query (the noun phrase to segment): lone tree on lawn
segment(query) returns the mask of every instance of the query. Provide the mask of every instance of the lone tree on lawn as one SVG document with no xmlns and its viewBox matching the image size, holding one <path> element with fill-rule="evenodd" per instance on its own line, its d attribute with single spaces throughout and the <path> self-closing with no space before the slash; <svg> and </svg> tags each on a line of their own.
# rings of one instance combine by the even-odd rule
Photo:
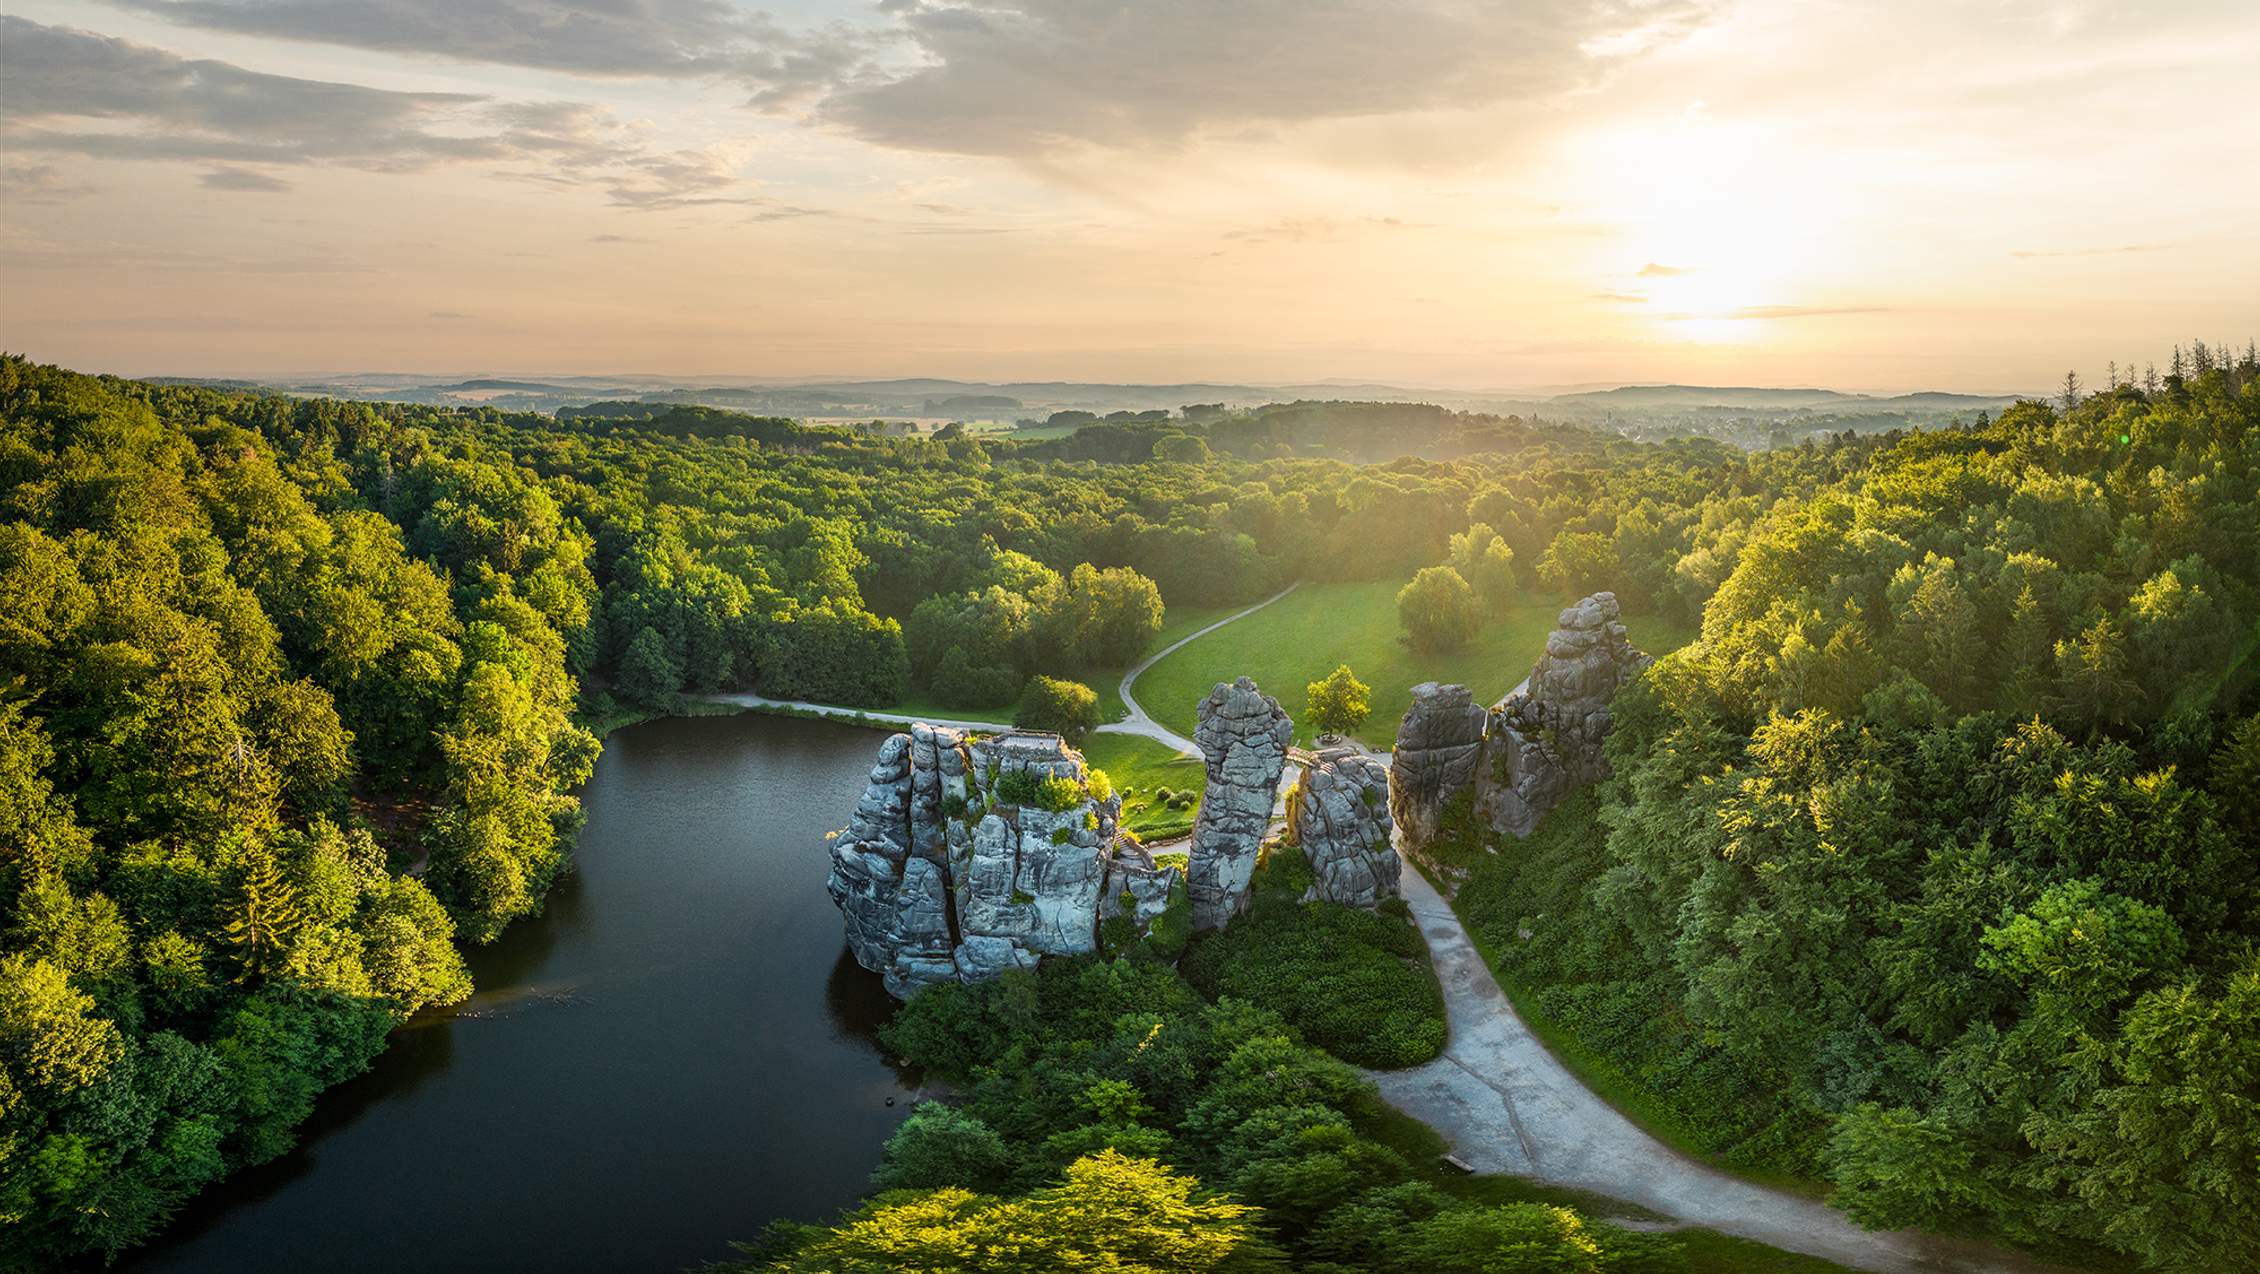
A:
<svg viewBox="0 0 2260 1274">
<path fill-rule="evenodd" d="M 1370 688 L 1355 677 L 1347 664 L 1339 666 L 1325 678 L 1307 685 L 1307 717 L 1322 735 L 1349 735 L 1366 720 L 1370 712 Z"/>
<path fill-rule="evenodd" d="M 1449 566 L 1432 566 L 1421 570 L 1397 595 L 1396 601 L 1402 625 L 1413 648 L 1424 653 L 1456 650 L 1474 637 L 1483 619 L 1480 604 L 1466 580 Z"/>
</svg>

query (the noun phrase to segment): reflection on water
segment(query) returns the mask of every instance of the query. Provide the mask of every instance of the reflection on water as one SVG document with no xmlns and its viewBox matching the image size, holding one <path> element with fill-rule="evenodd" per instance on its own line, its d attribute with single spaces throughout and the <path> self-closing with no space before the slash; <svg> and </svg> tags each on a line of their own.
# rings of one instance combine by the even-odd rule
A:
<svg viewBox="0 0 2260 1274">
<path fill-rule="evenodd" d="M 824 893 L 823 833 L 838 824 L 862 790 L 876 736 L 847 726 L 740 716 L 656 722 L 614 734 L 589 786 L 576 872 L 553 891 L 543 916 L 519 923 L 470 958 L 478 993 L 464 1005 L 423 1015 L 398 1032 L 370 1072 L 324 1094 L 293 1152 L 207 1191 L 159 1242 L 127 1259 L 127 1268 L 171 1271 L 542 1270 L 674 1270 L 718 1257 L 777 1217 L 825 1220 L 861 1193 L 882 1141 L 911 1107 L 915 1077 L 891 1068 L 872 1038 L 893 1002 L 844 952 L 837 913 Z"/>
</svg>

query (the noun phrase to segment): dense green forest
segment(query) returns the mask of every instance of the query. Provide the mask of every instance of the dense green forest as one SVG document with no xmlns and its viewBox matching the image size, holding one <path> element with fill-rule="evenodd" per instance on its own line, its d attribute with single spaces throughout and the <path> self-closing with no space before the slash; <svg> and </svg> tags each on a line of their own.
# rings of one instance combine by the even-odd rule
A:
<svg viewBox="0 0 2260 1274">
<path fill-rule="evenodd" d="M 1321 1011 L 1354 1056 L 1361 1027 L 1411 1046 L 1408 1056 L 1362 1058 L 1399 1066 L 1432 1055 L 1442 1041 L 1442 1008 L 1424 966 L 1409 995 L 1355 994 L 1408 971 L 1384 951 L 1419 939 L 1401 905 L 1381 916 L 1324 903 L 1297 905 L 1308 878 L 1284 857 L 1266 860 L 1252 915 L 1192 942 L 1189 980 L 1168 966 L 1181 944 L 1140 943 L 1115 958 L 1047 962 L 1038 971 L 976 986 L 942 985 L 908 1002 L 883 1034 L 890 1049 L 957 1084 L 962 1102 L 922 1104 L 888 1142 L 870 1201 L 832 1227 L 781 1222 L 749 1249 L 737 1272 L 1034 1269 L 1401 1271 L 1405 1274 L 1485 1274 L 1506 1269 L 1588 1274 L 1689 1269 L 1681 1240 L 1602 1224 L 1556 1200 L 1498 1197 L 1499 1180 L 1462 1178 L 1441 1167 L 1418 1125 L 1388 1111 L 1351 1066 L 1305 1041 L 1288 1017 Z M 1214 982 L 1223 967 L 1288 951 L 1295 973 L 1345 1001 L 1321 1008 L 1308 995 L 1281 1014 Z M 1404 1039 L 1416 1021 L 1427 1037 Z"/>
<path fill-rule="evenodd" d="M 1166 606 L 1250 601 L 1289 577 L 1391 578 L 1441 559 L 1475 512 L 1535 562 L 1559 542 L 1595 548 L 1564 587 L 1655 585 L 1657 606 L 1696 607 L 1780 491 L 1814 487 L 1856 467 L 1862 443 L 1750 457 L 1707 442 L 1655 447 L 1420 408 L 1411 444 L 1465 456 L 1363 465 L 1330 455 L 1412 408 L 1295 405 L 1209 444 L 1185 423 L 1102 428 L 1055 442 L 904 439 L 677 407 L 646 419 L 547 417 L 304 399 L 83 376 L 9 357 L 0 366 L 0 794 L 0 1241 L 12 1261 L 115 1252 L 145 1237 L 205 1183 L 282 1152 L 321 1089 L 363 1069 L 406 1015 L 470 993 L 457 944 L 491 940 L 566 869 L 598 723 L 675 706 L 682 694 L 732 687 L 854 705 L 892 702 L 914 678 L 946 695 L 980 679 L 1014 695 L 1027 677 L 1135 655 Z"/>
<path fill-rule="evenodd" d="M 2165 1266 L 2251 1233 L 2256 1000 L 2251 910 L 2260 732 L 2247 721 L 2259 600 L 2254 368 L 2227 368 L 2054 411 L 2028 404 L 1977 430 L 1851 438 L 1754 454 L 1699 440 L 1652 444 L 1400 405 L 1296 404 L 1212 421 L 1101 423 L 1052 441 L 889 437 L 691 408 L 573 419 L 302 399 L 87 377 L 9 357 L 0 364 L 0 1258 L 31 1265 L 132 1246 L 207 1182 L 284 1151 L 319 1090 L 363 1068 L 405 1016 L 470 993 L 459 950 L 534 912 L 568 858 L 600 725 L 723 688 L 873 707 L 912 693 L 1009 702 L 1027 680 L 1134 658 L 1169 608 L 1248 603 L 1292 579 L 1405 581 L 1440 563 L 1570 595 L 1602 589 L 1705 634 L 1627 695 L 1580 871 L 1478 872 L 1462 900 L 1518 985 L 1697 1124 L 1703 1144 L 1736 1162 L 1831 1175 L 1854 1216 L 2109 1245 Z M 1074 1200 L 1073 1182 L 1139 1173 L 1259 1250 L 1371 1268 L 1353 1235 L 1430 1226 L 1512 1242 L 1535 1226 L 1611 1269 L 1664 1259 L 1639 1237 L 1429 1193 L 1339 1122 L 1359 1100 L 1300 1038 L 1343 1032 L 1234 1007 L 1228 961 L 1195 962 L 1214 1004 L 1172 973 L 1068 969 L 915 1007 L 896 1028 L 899 1049 L 946 1073 L 975 1073 L 920 1023 L 987 1015 L 1005 1083 L 1042 1097 L 1040 1119 L 976 1097 L 968 1112 L 1014 1148 L 1067 1138 L 999 1178 L 931 1172 L 890 1183 L 971 1193 L 933 1206 L 994 1227 Z M 1302 1089 L 1218 1098 L 1211 1120 L 1285 1107 L 1245 1143 L 1198 1120 L 1199 1088 L 1144 1088 L 1123 1022 L 1135 1010 L 1190 1033 L 1182 1062 L 1215 1085 L 1247 1047 L 1316 1076 Z M 1124 980 L 1104 1022 L 1070 1005 L 1096 976 Z M 1318 1192 L 1281 1163 L 1290 1142 L 1337 1186 Z M 1233 941 L 1293 950 L 1276 920 Z"/>
<path fill-rule="evenodd" d="M 1522 1004 L 1592 1057 L 1599 1075 L 1662 1130 L 1733 1165 L 1828 1179 L 1836 1204 L 1867 1225 L 1981 1229 L 2114 1265 L 2193 1270 L 2248 1268 L 2260 1257 L 2260 702 L 2260 368 L 2249 361 L 2140 391 L 2125 387 L 2057 407 L 2025 402 L 1982 428 L 1905 437 L 1826 490 L 1779 508 L 1754 531 L 1703 614 L 1701 640 L 1663 660 L 1617 700 L 1613 779 L 1519 844 L 1462 847 L 1474 873 L 1456 899 Z"/>
</svg>

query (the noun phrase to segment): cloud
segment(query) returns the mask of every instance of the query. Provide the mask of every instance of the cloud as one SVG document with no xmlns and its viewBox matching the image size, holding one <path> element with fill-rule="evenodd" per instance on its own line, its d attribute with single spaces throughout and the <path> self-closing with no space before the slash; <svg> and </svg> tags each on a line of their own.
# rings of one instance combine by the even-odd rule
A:
<svg viewBox="0 0 2260 1274">
<path fill-rule="evenodd" d="M 596 76 L 701 77 L 742 83 L 752 107 L 799 112 L 876 143 L 910 150 L 1029 157 L 1076 146 L 1168 148 L 1204 133 L 1225 134 L 1307 121 L 1541 102 L 1593 86 L 1613 68 L 1701 25 L 1724 0 L 1234 0 L 1143 0 L 1137 5 L 1094 4 L 1087 0 L 878 0 L 873 21 L 791 28 L 722 0 L 112 0 L 172 23 L 240 34 Z"/>
<path fill-rule="evenodd" d="M 1392 216 L 1382 217 L 1368 216 L 1346 221 L 1326 216 L 1286 217 L 1262 226 L 1248 227 L 1226 231 L 1222 237 L 1230 241 L 1252 243 L 1275 242 L 1321 242 L 1337 240 L 1346 232 L 1364 228 L 1386 231 L 1427 228 Z"/>
<path fill-rule="evenodd" d="M 761 22 L 719 0 L 643 0 L 637 3 L 574 3 L 570 0 L 113 0 L 117 5 L 182 25 L 258 36 L 590 74 L 615 75 L 666 75 L 710 72 L 726 65 L 722 51 L 758 32 Z"/>
<path fill-rule="evenodd" d="M 1590 294 L 1592 299 L 1621 303 L 1647 303 L 1650 299 L 1646 294 L 1615 291 L 1601 291 Z"/>
<path fill-rule="evenodd" d="M 239 168 L 219 168 L 204 173 L 199 179 L 199 184 L 206 188 L 225 191 L 255 193 L 283 193 L 294 189 L 289 182 L 261 173 Z"/>
<path fill-rule="evenodd" d="M 769 222 L 818 217 L 830 217 L 838 215 L 831 209 L 809 208 L 783 204 L 773 204 L 754 213 L 750 219 L 756 222 Z"/>
<path fill-rule="evenodd" d="M 1637 272 L 1639 277 L 1648 278 L 1677 276 L 1692 272 L 1693 267 L 1678 267 L 1649 261 Z"/>
<path fill-rule="evenodd" d="M 751 87 L 755 103 L 783 107 L 851 77 L 870 60 L 883 36 L 878 30 L 837 24 L 797 32 L 722 0 L 111 0 L 122 7 L 180 25 L 262 37 L 602 77 L 704 77 L 735 79 Z"/>
<path fill-rule="evenodd" d="M 24 204 L 52 203 L 96 193 L 97 187 L 67 180 L 59 168 L 49 164 L 0 164 L 0 192 L 4 192 L 5 201 Z"/>
<path fill-rule="evenodd" d="M 1668 314 L 1661 317 L 1674 320 L 1775 320 L 1869 314 L 1890 312 L 1890 307 L 1864 306 L 1819 307 L 1813 306 L 1771 305 L 1767 306 L 1746 306 L 1722 313 L 1703 313 L 1689 312 Z"/>
<path fill-rule="evenodd" d="M 884 6 L 914 61 L 898 73 L 865 64 L 833 86 L 814 106 L 814 116 L 874 142 L 907 149 L 1025 157 L 1075 145 L 1128 148 L 1173 146 L 1205 132 L 1336 118 L 1485 107 L 1513 101 L 1540 101 L 1588 87 L 1624 58 L 1676 37 L 1709 17 L 1711 0 L 1527 0 L 1513 4 L 1436 0 L 1147 0 L 1135 5 L 1095 4 L 1085 0 L 894 0 Z"/>
<path fill-rule="evenodd" d="M 1761 320 L 1766 319 L 1786 319 L 1867 314 L 1889 312 L 1890 307 L 1870 306 L 1849 306 L 1827 307 L 1775 305 L 1771 306 L 1745 306 L 1726 316 L 1735 319 Z"/>
<path fill-rule="evenodd" d="M 637 236 L 631 236 L 609 233 L 589 236 L 588 242 L 595 244 L 624 244 L 633 243 L 637 244 L 650 243 L 649 239 Z"/>
<path fill-rule="evenodd" d="M 2163 244 L 2131 244 L 2127 245 L 2080 249 L 2048 250 L 2012 250 L 2009 254 L 2013 258 L 2030 259 L 2064 257 L 2099 256 L 2144 253 L 2162 250 L 2171 245 Z"/>
<path fill-rule="evenodd" d="M 1299 218 L 1283 218 L 1264 226 L 1235 229 L 1224 233 L 1224 239 L 1240 242 L 1299 242 L 1331 240 L 1337 238 L 1342 224 L 1329 216 Z"/>
<path fill-rule="evenodd" d="M 122 39 L 0 15 L 0 65 L 9 86 L 0 99 L 0 150 L 81 154 L 97 158 L 189 161 L 228 164 L 205 175 L 203 184 L 218 189 L 270 192 L 288 188 L 280 179 L 231 165 L 334 166 L 381 172 L 416 171 L 445 163 L 525 164 L 509 175 L 562 188 L 601 190 L 614 205 L 644 209 L 763 201 L 741 189 L 742 146 L 720 145 L 697 150 L 652 151 L 637 131 L 604 107 L 573 101 L 507 101 L 474 94 L 397 91 L 255 72 L 223 61 L 194 59 Z"/>
<path fill-rule="evenodd" d="M 468 320 L 475 317 L 466 313 L 447 310 L 435 310 L 428 313 L 428 318 L 432 320 L 451 321 Z"/>
</svg>

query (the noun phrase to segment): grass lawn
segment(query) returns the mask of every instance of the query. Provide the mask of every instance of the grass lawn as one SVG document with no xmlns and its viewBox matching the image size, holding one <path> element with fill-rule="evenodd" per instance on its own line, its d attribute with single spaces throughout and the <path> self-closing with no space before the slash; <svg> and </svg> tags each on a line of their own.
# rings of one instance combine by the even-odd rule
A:
<svg viewBox="0 0 2260 1274">
<path fill-rule="evenodd" d="M 1088 764 L 1106 773 L 1118 791 L 1124 792 L 1123 825 L 1143 841 L 1156 842 L 1189 833 L 1198 810 L 1198 795 L 1205 786 L 1205 767 L 1200 760 L 1179 755 L 1165 745 L 1139 735 L 1096 733 L 1087 736 L 1081 749 Z M 1152 798 L 1159 787 L 1196 793 L 1196 800 L 1190 808 L 1171 810 Z"/>
<path fill-rule="evenodd" d="M 1156 720 L 1190 738 L 1200 703 L 1217 682 L 1248 674 L 1296 719 L 1298 741 L 1307 744 L 1315 734 L 1307 725 L 1306 687 L 1345 662 L 1372 690 L 1371 714 L 1357 737 L 1374 747 L 1391 745 L 1415 685 L 1428 680 L 1466 683 L 1482 702 L 1496 701 L 1528 674 L 1563 605 L 1556 599 L 1524 595 L 1506 614 L 1490 618 L 1467 648 L 1445 654 L 1417 655 L 1402 643 L 1394 598 L 1404 580 L 1307 584 L 1282 600 L 1181 649 L 1142 675 L 1135 689 L 1140 702 Z M 1629 624 L 1634 642 L 1655 654 L 1674 648 L 1695 636 L 1693 630 L 1637 616 Z"/>
</svg>

